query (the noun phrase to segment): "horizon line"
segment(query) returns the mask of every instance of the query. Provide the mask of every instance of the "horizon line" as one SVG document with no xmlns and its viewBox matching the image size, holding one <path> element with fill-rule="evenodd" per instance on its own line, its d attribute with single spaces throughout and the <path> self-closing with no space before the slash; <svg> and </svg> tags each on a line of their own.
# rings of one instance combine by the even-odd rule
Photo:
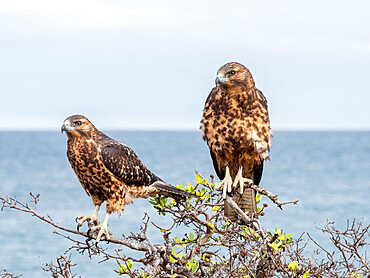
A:
<svg viewBox="0 0 370 278">
<path fill-rule="evenodd" d="M 370 132 L 370 128 L 278 128 L 272 129 L 272 133 L 277 132 Z M 150 128 L 101 128 L 98 130 L 103 130 L 107 132 L 166 132 L 201 132 L 200 129 L 188 128 L 179 129 L 175 128 L 154 128 L 156 129 Z M 51 128 L 43 129 L 38 129 L 34 128 L 28 129 L 17 128 L 13 129 L 0 128 L 0 132 L 56 132 L 54 131 L 60 132 L 60 128 L 54 129 L 49 129 Z"/>
</svg>

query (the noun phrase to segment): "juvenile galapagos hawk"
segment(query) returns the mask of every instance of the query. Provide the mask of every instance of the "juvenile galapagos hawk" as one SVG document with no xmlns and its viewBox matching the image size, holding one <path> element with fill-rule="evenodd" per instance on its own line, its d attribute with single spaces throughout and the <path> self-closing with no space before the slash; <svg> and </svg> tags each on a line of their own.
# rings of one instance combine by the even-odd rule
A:
<svg viewBox="0 0 370 278">
<path fill-rule="evenodd" d="M 215 170 L 221 181 L 216 189 L 223 189 L 223 196 L 224 200 L 228 192 L 241 209 L 251 215 L 255 214 L 257 210 L 254 190 L 248 187 L 244 188 L 244 184 L 259 184 L 263 170 L 263 163 L 268 157 L 271 135 L 269 120 L 267 101 L 262 92 L 257 88 L 250 72 L 243 64 L 231 62 L 222 66 L 217 72 L 216 85 L 211 91 L 205 103 L 201 125 L 203 138 L 209 147 Z M 233 221 L 237 218 L 236 214 L 225 202 L 225 215 Z M 235 189 L 239 183 L 239 190 Z"/>
<path fill-rule="evenodd" d="M 90 223 L 96 224 L 91 231 L 99 230 L 96 241 L 99 242 L 103 234 L 109 239 L 108 224 L 108 220 L 111 213 L 117 211 L 120 215 L 125 205 L 132 202 L 136 198 L 146 198 L 157 194 L 174 195 L 189 197 L 193 195 L 165 183 L 158 177 L 145 167 L 133 150 L 129 147 L 117 141 L 112 139 L 97 129 L 86 117 L 79 115 L 74 115 L 67 118 L 61 127 L 61 131 L 66 133 L 68 137 L 68 142 L 67 157 L 80 182 L 88 195 L 92 197 L 95 209 L 92 215 L 78 217 L 80 227 L 86 220 L 90 219 Z M 105 219 L 100 225 L 98 222 L 98 212 L 101 205 L 105 201 L 107 201 Z"/>
</svg>

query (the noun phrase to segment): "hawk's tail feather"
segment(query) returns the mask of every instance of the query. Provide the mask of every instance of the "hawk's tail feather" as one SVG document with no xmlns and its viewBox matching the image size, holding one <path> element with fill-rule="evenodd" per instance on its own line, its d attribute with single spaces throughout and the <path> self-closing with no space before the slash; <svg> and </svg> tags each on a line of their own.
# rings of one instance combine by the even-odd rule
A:
<svg viewBox="0 0 370 278">
<path fill-rule="evenodd" d="M 250 188 L 245 188 L 243 194 L 238 193 L 240 192 L 235 192 L 232 198 L 239 207 L 245 212 L 249 215 L 255 214 L 257 213 L 256 196 L 256 191 Z M 236 212 L 225 202 L 225 209 L 224 213 L 226 217 L 228 217 L 231 221 L 235 221 L 238 217 Z"/>
<path fill-rule="evenodd" d="M 151 186 L 164 192 L 165 193 L 174 194 L 183 197 L 195 197 L 195 195 L 187 192 L 183 190 L 177 188 L 169 184 L 167 184 L 161 181 L 157 181 L 150 185 Z"/>
</svg>

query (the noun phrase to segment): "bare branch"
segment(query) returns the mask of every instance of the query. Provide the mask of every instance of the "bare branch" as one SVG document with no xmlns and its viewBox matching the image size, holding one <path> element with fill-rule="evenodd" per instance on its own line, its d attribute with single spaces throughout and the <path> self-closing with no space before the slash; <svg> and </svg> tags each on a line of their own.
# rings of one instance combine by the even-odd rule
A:
<svg viewBox="0 0 370 278">
<path fill-rule="evenodd" d="M 0 278 L 17 278 L 23 276 L 21 275 L 15 275 L 10 273 L 5 270 L 7 269 L 4 269 L 3 272 L 0 273 Z"/>
<path fill-rule="evenodd" d="M 77 276 L 73 275 L 72 276 L 71 267 L 72 267 L 76 265 L 71 263 L 70 255 L 68 258 L 64 256 L 61 256 L 56 259 L 57 264 L 55 265 L 52 263 L 54 262 L 48 263 L 41 267 L 44 271 L 51 272 L 52 276 L 56 278 L 60 277 L 65 278 L 72 278 Z"/>
<path fill-rule="evenodd" d="M 254 184 L 250 185 L 249 186 L 261 194 L 266 196 L 281 209 L 282 209 L 283 206 L 289 204 L 296 204 L 300 201 L 299 200 L 284 202 L 280 202 L 278 199 L 278 195 L 274 194 L 259 186 Z"/>
</svg>

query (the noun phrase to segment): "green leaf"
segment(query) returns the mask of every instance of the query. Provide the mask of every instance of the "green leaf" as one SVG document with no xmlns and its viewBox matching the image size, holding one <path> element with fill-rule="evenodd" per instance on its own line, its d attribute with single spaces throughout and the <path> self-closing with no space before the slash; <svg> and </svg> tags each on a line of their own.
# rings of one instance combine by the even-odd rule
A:
<svg viewBox="0 0 370 278">
<path fill-rule="evenodd" d="M 149 203 L 153 205 L 157 205 L 158 203 L 156 199 L 151 199 L 153 198 L 149 199 Z"/>
<path fill-rule="evenodd" d="M 187 187 L 186 185 L 185 191 L 190 193 L 191 192 L 193 191 L 195 187 L 193 187 L 188 181 Z"/>
<path fill-rule="evenodd" d="M 189 260 L 188 259 L 186 266 L 189 271 L 190 271 L 190 270 L 192 267 L 192 262 Z"/>
<path fill-rule="evenodd" d="M 207 226 L 212 229 L 214 229 L 214 224 L 213 224 L 209 222 L 207 222 Z"/>
<path fill-rule="evenodd" d="M 279 249 L 280 243 L 269 243 L 268 245 L 274 249 L 276 251 Z"/>
<path fill-rule="evenodd" d="M 179 253 L 178 252 L 177 257 L 180 259 L 182 259 L 184 252 L 183 251 Z"/>
<path fill-rule="evenodd" d="M 179 260 L 174 259 L 176 258 L 176 254 L 174 248 L 172 248 L 170 259 L 170 261 L 174 263 L 178 261 Z"/>
<path fill-rule="evenodd" d="M 289 265 L 288 264 L 288 268 L 292 270 L 292 271 L 296 271 L 297 267 L 298 267 L 298 263 L 294 261 L 291 261 Z"/>
<path fill-rule="evenodd" d="M 124 274 L 127 268 L 126 267 L 124 264 L 121 264 L 119 270 L 120 274 Z"/>
<path fill-rule="evenodd" d="M 194 237 L 193 233 L 191 233 L 190 232 L 189 237 L 191 241 L 195 238 Z"/>
<path fill-rule="evenodd" d="M 197 268 L 197 264 L 193 264 L 192 272 L 195 273 Z"/>
<path fill-rule="evenodd" d="M 302 277 L 303 278 L 307 278 L 309 273 L 309 271 L 306 271 Z"/>
<path fill-rule="evenodd" d="M 220 209 L 221 207 L 220 206 L 216 206 L 211 208 L 212 211 L 216 211 Z"/>
<path fill-rule="evenodd" d="M 168 198 L 162 198 L 160 199 L 160 203 L 163 209 L 164 208 L 166 207 L 167 199 Z"/>
<path fill-rule="evenodd" d="M 202 179 L 200 175 L 198 174 L 197 173 L 196 180 L 198 184 L 202 184 Z"/>
<path fill-rule="evenodd" d="M 259 203 L 262 197 L 259 193 L 257 193 L 255 199 L 256 197 L 256 203 Z"/>
</svg>

